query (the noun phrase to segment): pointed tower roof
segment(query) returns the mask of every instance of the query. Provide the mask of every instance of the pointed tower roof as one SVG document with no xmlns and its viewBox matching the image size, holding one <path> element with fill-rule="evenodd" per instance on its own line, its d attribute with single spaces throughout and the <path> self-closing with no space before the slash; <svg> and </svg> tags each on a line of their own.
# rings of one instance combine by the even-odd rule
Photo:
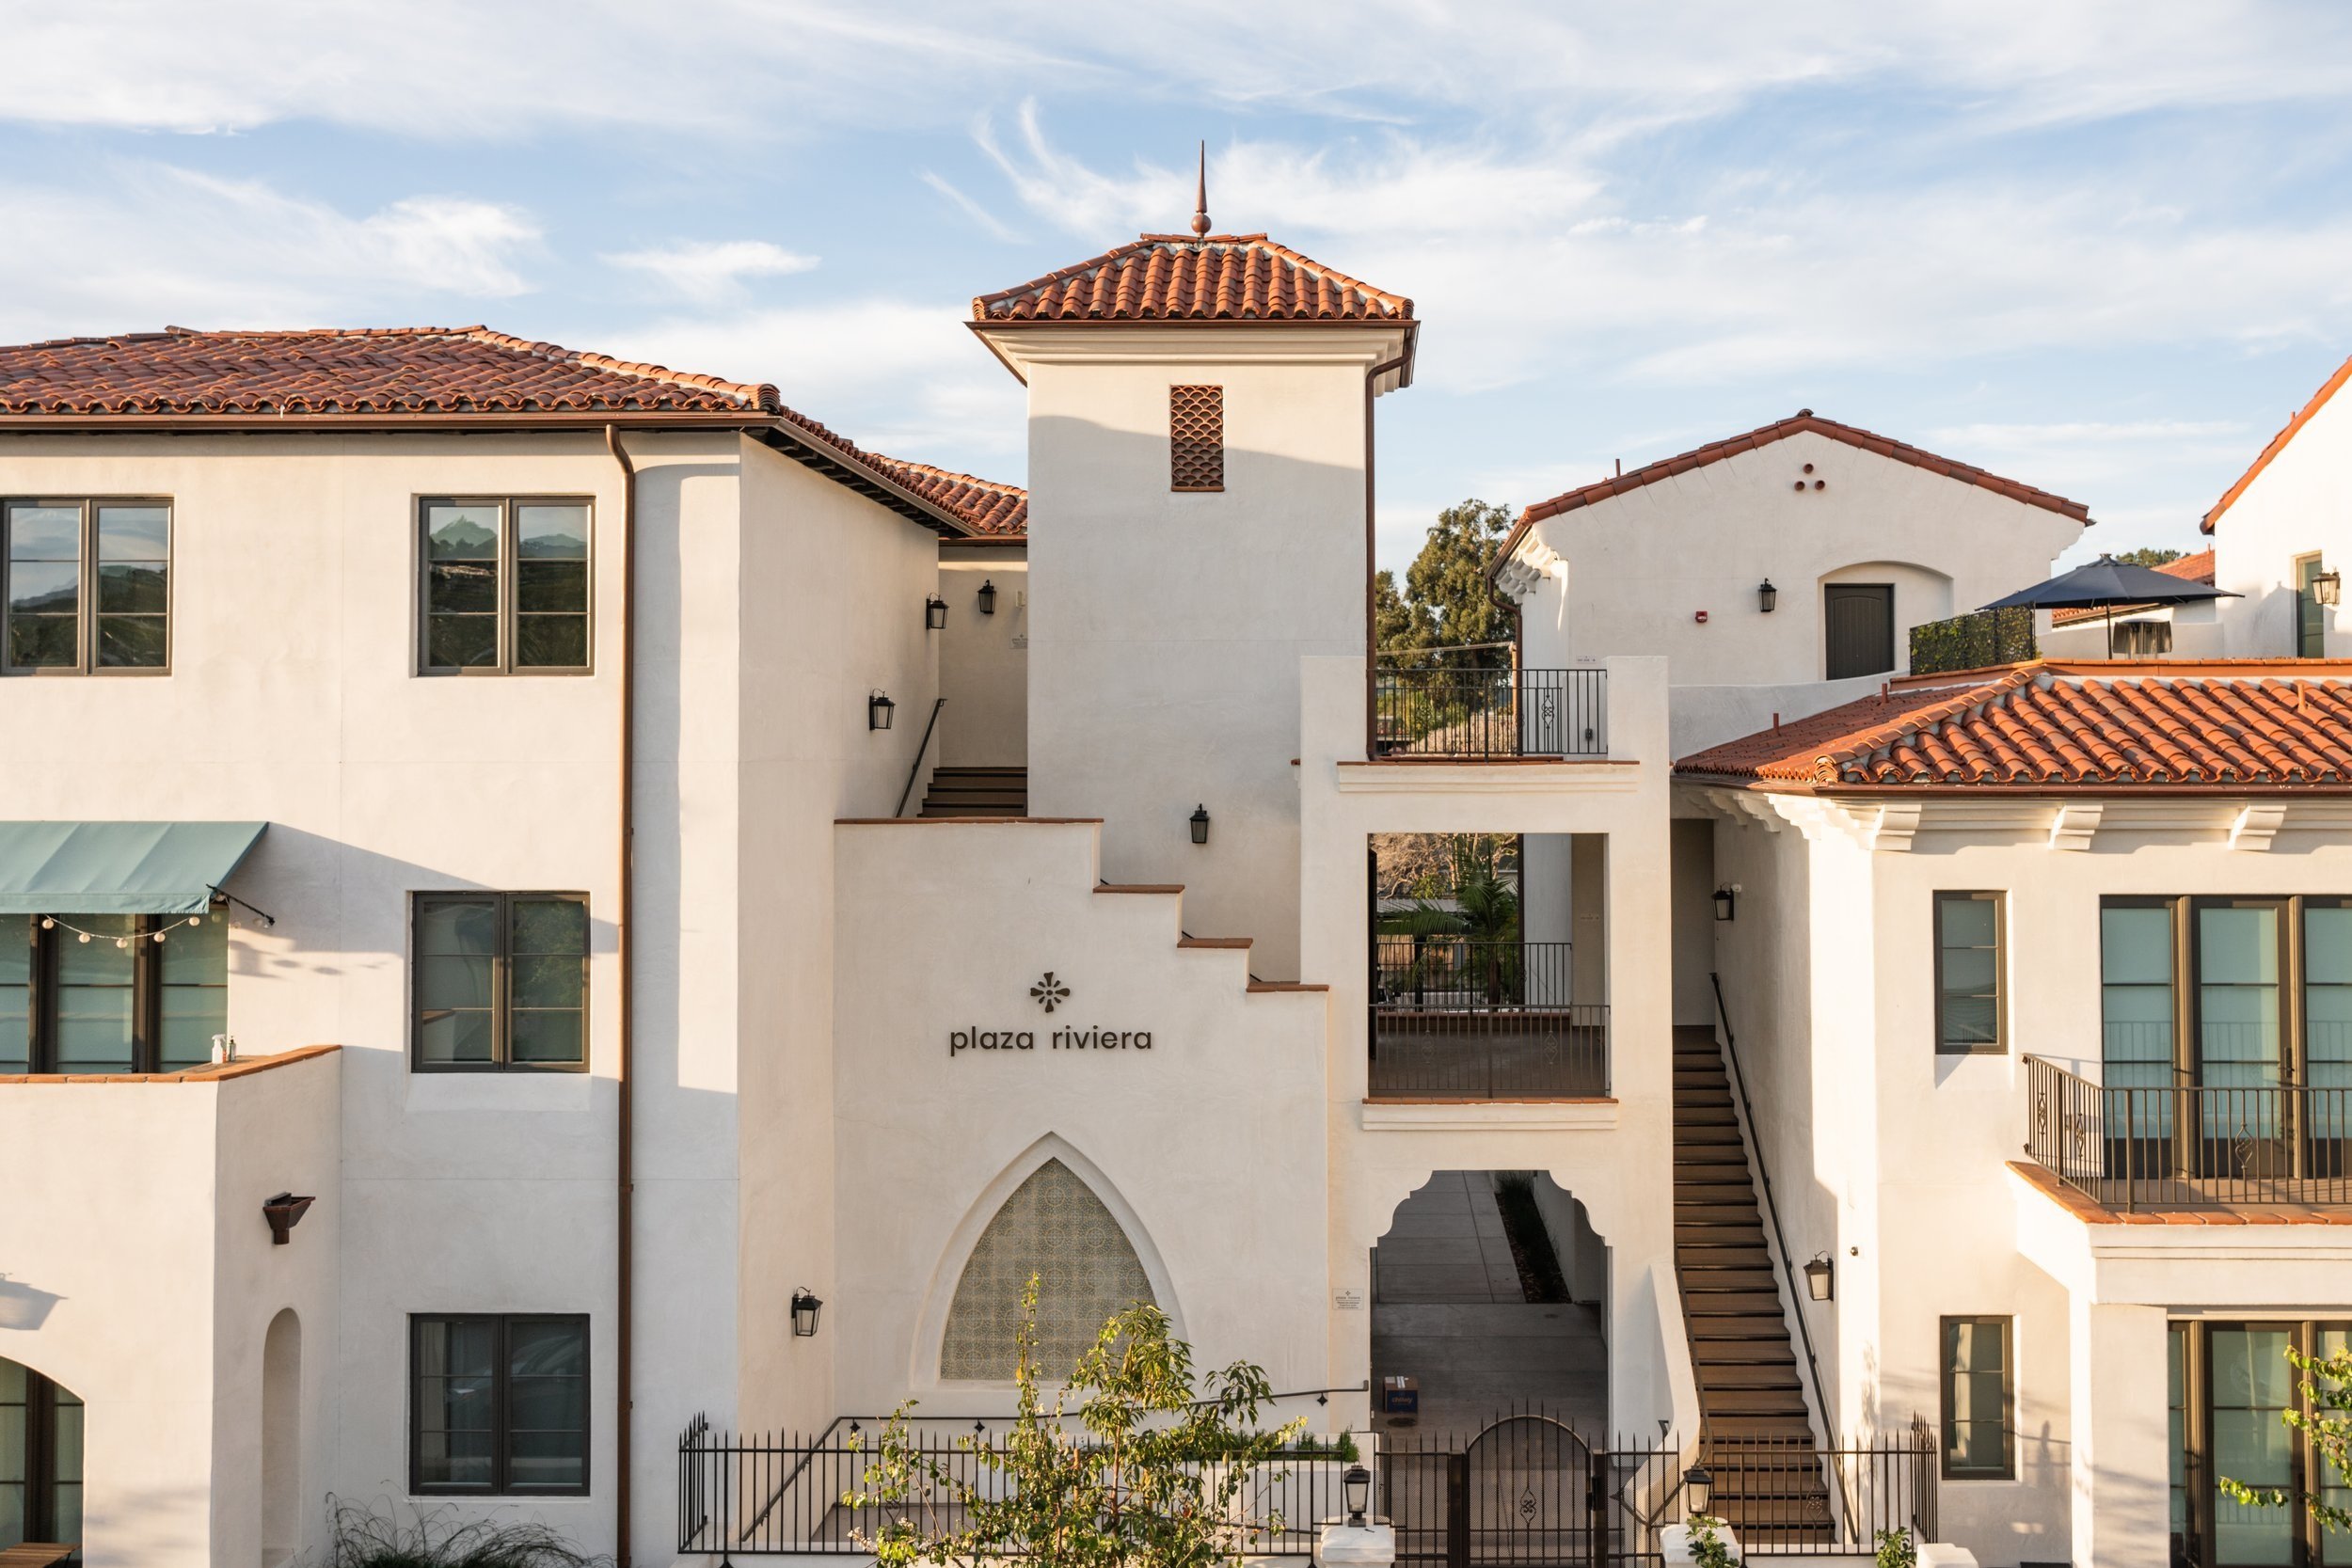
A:
<svg viewBox="0 0 2352 1568">
<path fill-rule="evenodd" d="M 995 325 L 1091 322 L 1224 322 L 1406 324 L 1414 322 L 1413 300 L 1356 279 L 1258 233 L 1248 234 L 1150 234 L 1088 260 L 973 300 L 973 322 Z"/>
</svg>

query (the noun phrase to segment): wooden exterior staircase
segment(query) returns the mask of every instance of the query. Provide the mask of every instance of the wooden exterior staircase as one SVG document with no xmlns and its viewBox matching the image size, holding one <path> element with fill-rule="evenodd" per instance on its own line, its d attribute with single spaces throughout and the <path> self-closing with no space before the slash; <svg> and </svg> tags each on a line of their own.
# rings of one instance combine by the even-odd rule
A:
<svg viewBox="0 0 2352 1568">
<path fill-rule="evenodd" d="M 933 772 L 918 816 L 925 817 L 1022 817 L 1027 815 L 1026 767 L 939 767 Z"/>
<path fill-rule="evenodd" d="M 1702 1414 L 1702 1453 L 1713 1481 L 1713 1513 L 1726 1520 L 1742 1541 L 1766 1542 L 1817 1529 L 1829 1514 L 1823 1469 L 1723 1054 L 1711 1027 L 1675 1030 L 1674 1089 L 1675 1249 L 1677 1278 Z"/>
</svg>

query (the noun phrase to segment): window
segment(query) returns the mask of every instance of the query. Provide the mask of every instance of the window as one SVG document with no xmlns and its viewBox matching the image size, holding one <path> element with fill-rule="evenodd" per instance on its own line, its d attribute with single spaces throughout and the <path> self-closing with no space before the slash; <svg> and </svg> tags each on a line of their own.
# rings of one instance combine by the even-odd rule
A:
<svg viewBox="0 0 2352 1568">
<path fill-rule="evenodd" d="M 590 507 L 586 500 L 432 498 L 421 502 L 422 553 L 421 670 L 429 673 L 586 673 L 590 666 Z"/>
<path fill-rule="evenodd" d="M 74 1542 L 82 1539 L 83 1447 L 84 1409 L 80 1399 L 60 1385 L 11 1360 L 0 1356 L 0 1550 L 27 1542 Z"/>
<path fill-rule="evenodd" d="M 1067 1376 L 1109 1317 L 1137 1303 L 1155 1299 L 1142 1263 L 1119 1221 L 1084 1180 L 1057 1159 L 1049 1159 L 1021 1183 L 987 1225 L 961 1275 L 947 1318 L 939 1370 L 943 1379 L 1009 1381 L 1015 1376 L 1016 1337 L 1024 1291 L 1032 1274 L 1040 1277 L 1036 1352 L 1041 1376 L 1056 1380 Z"/>
<path fill-rule="evenodd" d="M 2123 657 L 2154 657 L 2169 655 L 2173 644 L 2171 623 L 2166 620 L 2133 620 L 2117 623 L 2112 628 L 2116 656 Z"/>
<path fill-rule="evenodd" d="M 2324 572 L 2323 558 L 2317 553 L 2297 558 L 2294 563 L 2296 594 L 2296 656 L 2303 657 L 2326 657 L 2327 630 L 2329 614 L 2328 607 L 2320 603 L 2312 585 L 2312 579 Z"/>
<path fill-rule="evenodd" d="M 1937 1050 L 1943 1053 L 2001 1053 L 2006 1050 L 2001 989 L 2003 965 L 2003 895 L 1993 892 L 1938 892 L 1934 897 L 1936 935 Z"/>
<path fill-rule="evenodd" d="M 0 641 L 0 670 L 25 674 L 161 673 L 168 668 L 170 508 L 162 499 L 24 499 L 0 504 L 0 532 L 5 532 L 6 634 Z"/>
<path fill-rule="evenodd" d="M 1176 385 L 1170 387 L 1171 489 L 1177 491 L 1221 491 L 1224 486 L 1224 443 L 1221 386 Z"/>
<path fill-rule="evenodd" d="M 2012 1340 L 2011 1319 L 2005 1317 L 1947 1317 L 1941 1320 L 1943 1475 L 1951 1479 L 2014 1479 Z"/>
<path fill-rule="evenodd" d="M 214 1037 L 227 1032 L 227 922 L 218 909 L 199 917 L 136 915 L 0 915 L 0 1073 L 114 1073 L 172 1071 L 209 1063 Z"/>
<path fill-rule="evenodd" d="M 587 904 L 584 895 L 569 894 L 419 894 L 414 900 L 412 990 L 413 1066 L 419 1070 L 583 1069 L 587 1064 Z"/>
<path fill-rule="evenodd" d="M 589 1418 L 588 1319 L 581 1315 L 423 1315 L 411 1318 L 410 1491 L 419 1494 L 585 1494 L 588 1490 Z"/>
<path fill-rule="evenodd" d="M 2329 1506 L 2344 1507 L 2352 1494 L 2323 1455 L 2282 1418 L 2323 1422 L 2332 1414 L 2311 1400 L 2287 1352 L 2326 1358 L 2352 1345 L 2352 1332 L 2341 1322 L 2173 1322 L 2169 1327 L 2172 1418 L 2168 1433 L 2172 1498 L 2173 1561 L 2225 1565 L 2352 1562 L 2342 1537 L 2329 1533 L 2298 1505 L 2240 1504 L 2219 1487 L 2224 1477 L 2260 1490 L 2311 1488 Z"/>
<path fill-rule="evenodd" d="M 1838 583 L 1823 586 L 1826 679 L 1834 680 L 1886 673 L 1896 668 L 1893 584 Z"/>
</svg>

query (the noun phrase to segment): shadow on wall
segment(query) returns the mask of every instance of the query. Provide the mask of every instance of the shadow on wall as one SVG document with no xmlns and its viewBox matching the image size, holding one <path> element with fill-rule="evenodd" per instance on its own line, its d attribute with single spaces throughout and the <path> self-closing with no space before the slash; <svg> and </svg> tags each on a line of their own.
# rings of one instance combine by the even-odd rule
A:
<svg viewBox="0 0 2352 1568">
<path fill-rule="evenodd" d="M 35 1331 L 40 1329 L 56 1305 L 66 1298 L 0 1274 L 0 1330 Z"/>
</svg>

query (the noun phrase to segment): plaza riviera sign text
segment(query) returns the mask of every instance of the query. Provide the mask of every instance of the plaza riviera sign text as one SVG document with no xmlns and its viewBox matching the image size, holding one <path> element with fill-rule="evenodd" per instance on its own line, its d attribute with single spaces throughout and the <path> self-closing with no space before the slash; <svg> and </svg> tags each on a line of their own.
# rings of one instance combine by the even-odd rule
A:
<svg viewBox="0 0 2352 1568">
<path fill-rule="evenodd" d="M 1057 1051 L 1150 1051 L 1152 1047 L 1152 1032 L 1062 1026 L 1047 1031 L 1046 1048 Z M 985 1030 L 976 1027 L 950 1031 L 948 1045 L 951 1057 L 968 1051 L 1033 1051 L 1038 1049 L 1038 1035 L 1032 1030 Z M 1052 972 L 1047 972 L 1030 990 L 1030 996 L 1049 1016 L 1069 1001 L 1072 990 Z"/>
</svg>

